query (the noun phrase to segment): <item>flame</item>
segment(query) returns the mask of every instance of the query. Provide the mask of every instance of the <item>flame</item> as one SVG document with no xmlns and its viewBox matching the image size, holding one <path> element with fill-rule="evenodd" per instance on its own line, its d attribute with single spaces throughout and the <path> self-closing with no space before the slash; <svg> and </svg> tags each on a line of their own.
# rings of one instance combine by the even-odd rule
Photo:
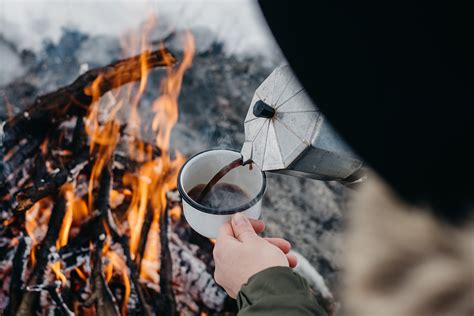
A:
<svg viewBox="0 0 474 316">
<path fill-rule="evenodd" d="M 146 213 L 149 206 L 153 209 L 153 219 L 148 236 L 142 262 L 141 277 L 156 282 L 157 278 L 157 267 L 159 267 L 159 241 L 156 237 L 159 233 L 159 218 L 166 206 L 166 193 L 176 187 L 177 174 L 185 159 L 181 154 L 177 153 L 175 159 L 171 159 L 169 153 L 169 147 L 171 131 L 178 119 L 178 99 L 185 71 L 191 66 L 195 48 L 193 36 L 187 32 L 185 38 L 184 56 L 178 67 L 167 69 L 167 77 L 161 82 L 160 97 L 153 102 L 153 110 L 155 114 L 152 123 L 152 129 L 155 134 L 155 144 L 162 151 L 160 156 L 143 164 L 136 174 L 127 174 L 123 180 L 124 184 L 132 187 L 132 200 L 127 212 L 127 216 L 130 238 L 130 250 L 132 257 L 136 257 Z M 173 210 L 174 217 L 178 217 L 178 210 Z"/>
<path fill-rule="evenodd" d="M 111 208 L 115 208 L 123 203 L 125 196 L 125 194 L 116 190 L 111 190 L 109 199 L 109 203 Z"/>
<path fill-rule="evenodd" d="M 181 213 L 181 207 L 177 205 L 178 206 L 173 207 L 169 212 L 169 215 L 171 219 L 175 221 L 175 222 L 180 220 L 182 214 Z"/>
<path fill-rule="evenodd" d="M 87 206 L 84 200 L 79 197 L 75 194 L 75 183 L 68 183 L 62 186 L 62 191 L 66 200 L 66 206 L 65 213 L 61 228 L 59 234 L 57 244 L 58 250 L 66 245 L 67 245 L 71 228 L 74 225 L 79 225 L 87 218 L 89 214 Z"/>
<path fill-rule="evenodd" d="M 65 275 L 62 273 L 61 268 L 61 262 L 57 261 L 59 262 L 51 263 L 49 263 L 49 266 L 56 276 L 56 278 L 60 280 L 62 284 L 66 284 L 67 283 L 67 279 Z"/>
<path fill-rule="evenodd" d="M 185 43 L 183 60 L 176 69 L 170 68 L 169 67 L 167 77 L 162 81 L 161 88 L 161 96 L 154 102 L 153 107 L 155 114 L 152 124 L 152 128 L 156 133 L 156 145 L 163 150 L 168 150 L 172 127 L 176 124 L 178 117 L 178 97 L 181 89 L 182 81 L 185 72 L 191 65 L 195 50 L 195 46 L 194 39 L 191 33 L 187 32 L 184 39 Z"/>
<path fill-rule="evenodd" d="M 119 137 L 120 125 L 116 118 L 117 113 L 123 105 L 123 101 L 118 101 L 113 97 L 100 99 L 101 93 L 100 88 L 103 78 L 100 74 L 91 86 L 89 92 L 92 96 L 92 103 L 89 109 L 89 113 L 85 121 L 85 130 L 89 137 L 90 145 L 90 152 L 93 153 L 96 149 L 96 159 L 91 172 L 88 189 L 88 209 L 93 210 L 93 190 L 101 174 L 103 169 L 110 160 L 117 144 Z"/>
<path fill-rule="evenodd" d="M 47 137 L 42 143 L 40 146 L 40 149 L 43 156 L 46 157 L 48 150 L 48 144 L 49 140 Z"/>
<path fill-rule="evenodd" d="M 89 151 L 94 158 L 89 177 L 85 196 L 76 196 L 76 183 L 72 182 L 64 185 L 61 190 L 66 202 L 65 214 L 56 243 L 57 250 L 68 244 L 72 228 L 79 225 L 92 215 L 94 208 L 94 193 L 98 186 L 102 172 L 110 163 L 120 140 L 120 133 L 126 123 L 127 138 L 122 138 L 130 159 L 140 164 L 136 169 L 125 172 L 123 179 L 114 179 L 114 187 L 111 191 L 109 203 L 112 208 L 120 206 L 125 200 L 130 203 L 126 212 L 118 224 L 120 232 L 128 235 L 131 257 L 135 260 L 139 251 L 143 251 L 140 279 L 158 283 L 159 279 L 160 258 L 159 221 L 167 206 L 166 192 L 176 188 L 178 171 L 185 161 L 184 156 L 178 152 L 172 154 L 170 150 L 171 132 L 178 119 L 178 100 L 185 72 L 191 67 L 195 46 L 191 32 L 184 35 L 184 53 L 179 65 L 167 68 L 166 77 L 160 83 L 160 96 L 152 102 L 153 117 L 140 117 L 139 105 L 149 83 L 149 68 L 147 64 L 149 53 L 148 37 L 155 24 L 155 20 L 150 20 L 145 26 L 140 38 L 133 37 L 126 43 L 128 52 L 138 49 L 145 51 L 141 55 L 141 81 L 136 85 L 130 84 L 102 95 L 101 87 L 104 81 L 103 75 L 99 75 L 85 92 L 93 98 L 84 122 L 89 142 Z M 126 314 L 127 307 L 131 292 L 130 273 L 122 254 L 115 252 L 107 226 L 105 226 L 107 237 L 102 251 L 106 262 L 103 267 L 107 283 L 116 275 L 121 275 L 125 289 L 122 310 L 122 315 Z M 45 198 L 32 206 L 26 213 L 25 229 L 33 242 L 31 258 L 34 263 L 34 249 L 45 235 L 53 204 L 51 198 Z M 48 264 L 56 276 L 63 283 L 67 282 L 67 277 L 61 269 L 61 261 Z M 143 237 L 142 232 L 148 211 L 153 213 L 148 235 Z M 180 207 L 173 207 L 168 210 L 171 218 L 177 220 L 181 217 Z M 148 143 L 143 142 L 141 133 L 145 131 L 153 134 L 153 139 Z M 80 278 L 84 280 L 88 279 L 83 271 L 76 266 L 75 270 Z M 48 148 L 48 139 L 40 147 L 44 154 Z M 139 249 L 142 238 L 146 238 L 145 249 Z M 149 122 L 151 129 L 145 130 L 142 126 Z M 160 155 L 156 154 L 156 148 L 160 149 Z M 77 192 L 81 191 L 78 183 Z"/>
<path fill-rule="evenodd" d="M 83 199 L 76 196 L 74 196 L 74 197 L 70 203 L 73 211 L 72 213 L 73 215 L 73 222 L 79 224 L 83 222 L 89 215 L 89 211 L 86 203 Z"/>
<path fill-rule="evenodd" d="M 140 129 L 141 123 L 141 119 L 139 115 L 138 109 L 140 101 L 147 86 L 148 80 L 149 68 L 147 62 L 150 51 L 149 52 L 148 38 L 156 23 L 156 19 L 151 15 L 146 23 L 145 23 L 143 31 L 140 38 L 140 43 L 135 43 L 138 39 L 133 35 L 129 37 L 129 42 L 125 49 L 126 51 L 131 49 L 133 54 L 133 49 L 139 46 L 142 52 L 145 52 L 140 55 L 141 79 L 139 85 L 138 90 L 131 99 L 130 112 L 128 123 L 128 131 L 131 138 L 128 149 L 129 149 L 129 155 L 139 161 L 143 161 L 145 157 L 144 143 L 136 140 L 141 139 L 141 133 Z M 130 89 L 128 93 L 131 93 Z"/>
<path fill-rule="evenodd" d="M 146 163 L 139 169 L 138 177 L 131 179 L 132 191 L 132 200 L 127 212 L 128 216 L 128 224 L 131 229 L 130 234 L 130 251 L 133 257 L 135 257 L 139 245 L 141 232 L 148 204 L 148 200 L 150 188 L 150 184 L 152 183 L 152 179 L 156 177 L 155 172 L 156 171 L 154 163 Z"/>
<path fill-rule="evenodd" d="M 159 255 L 161 251 L 160 247 L 159 232 L 159 225 L 158 221 L 153 221 L 148 235 L 144 257 L 142 261 L 140 273 L 140 278 L 151 281 L 156 284 L 160 283 L 159 282 Z"/>
<path fill-rule="evenodd" d="M 62 223 L 56 244 L 57 251 L 58 250 L 68 244 L 69 234 L 70 230 L 75 218 L 82 219 L 84 210 L 83 207 L 83 201 L 75 197 L 75 185 L 72 183 L 68 183 L 63 186 L 61 190 L 66 200 L 66 205 L 64 217 Z M 50 263 L 49 265 L 55 274 L 57 279 L 61 280 L 64 285 L 67 281 L 66 276 L 62 273 L 61 268 L 61 262 L 59 261 L 54 263 Z M 80 207 L 76 210 L 75 205 L 77 205 Z M 78 203 L 78 201 L 82 201 L 82 203 Z M 78 214 L 76 216 L 73 214 Z"/>
<path fill-rule="evenodd" d="M 79 267 L 75 267 L 74 269 L 79 277 L 84 281 L 87 281 L 88 278 L 87 277 L 84 273 Z"/>
<path fill-rule="evenodd" d="M 126 315 L 127 306 L 131 291 L 131 286 L 128 272 L 128 268 L 123 258 L 112 251 L 107 252 L 107 257 L 110 261 L 111 264 L 109 266 L 118 271 L 122 276 L 125 288 L 125 292 L 123 302 L 122 311 L 122 315 Z M 111 277 L 112 273 L 110 272 L 107 275 L 107 280 L 109 281 Z M 106 271 L 110 271 L 110 268 L 109 269 Z"/>
<path fill-rule="evenodd" d="M 32 244 L 30 256 L 32 265 L 34 265 L 36 261 L 35 251 L 38 244 L 39 244 L 46 234 L 50 217 L 51 215 L 53 204 L 51 198 L 47 197 L 35 203 L 30 209 L 26 211 L 25 218 L 25 229 L 29 237 L 31 238 Z"/>
<path fill-rule="evenodd" d="M 73 210 L 72 205 L 74 197 L 74 186 L 71 184 L 67 184 L 63 186 L 63 191 L 65 196 L 66 202 L 66 206 L 65 213 L 61 228 L 59 234 L 57 244 L 57 248 L 59 249 L 67 244 L 69 236 L 69 232 L 73 221 Z"/>
</svg>

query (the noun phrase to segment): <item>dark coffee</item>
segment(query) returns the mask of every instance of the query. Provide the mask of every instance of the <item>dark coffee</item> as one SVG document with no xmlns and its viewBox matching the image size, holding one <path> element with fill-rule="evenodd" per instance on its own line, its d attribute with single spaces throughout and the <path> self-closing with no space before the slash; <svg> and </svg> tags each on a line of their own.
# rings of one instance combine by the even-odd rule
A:
<svg viewBox="0 0 474 316">
<path fill-rule="evenodd" d="M 249 195 L 238 186 L 233 184 L 223 182 L 214 184 L 205 196 L 199 201 L 198 200 L 202 194 L 203 189 L 206 187 L 206 184 L 199 184 L 193 188 L 188 192 L 189 197 L 200 204 L 209 207 L 219 209 L 227 209 L 237 207 L 249 201 Z"/>
<path fill-rule="evenodd" d="M 200 184 L 191 189 L 188 194 L 192 199 L 201 204 L 213 208 L 232 208 L 241 205 L 248 200 L 248 195 L 239 187 L 233 184 L 225 183 L 218 183 L 228 172 L 240 166 L 244 165 L 241 158 L 239 158 L 231 162 L 216 173 L 212 179 L 206 184 Z"/>
</svg>

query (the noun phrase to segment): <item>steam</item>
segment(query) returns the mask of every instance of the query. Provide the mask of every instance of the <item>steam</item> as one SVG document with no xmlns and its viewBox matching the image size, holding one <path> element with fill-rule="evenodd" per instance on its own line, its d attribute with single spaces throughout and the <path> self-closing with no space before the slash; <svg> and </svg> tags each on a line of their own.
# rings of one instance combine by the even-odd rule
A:
<svg viewBox="0 0 474 316">
<path fill-rule="evenodd" d="M 201 203 L 206 206 L 216 209 L 226 210 L 244 205 L 249 202 L 249 196 L 243 189 L 238 186 L 223 182 L 216 184 L 212 190 L 208 193 Z"/>
</svg>

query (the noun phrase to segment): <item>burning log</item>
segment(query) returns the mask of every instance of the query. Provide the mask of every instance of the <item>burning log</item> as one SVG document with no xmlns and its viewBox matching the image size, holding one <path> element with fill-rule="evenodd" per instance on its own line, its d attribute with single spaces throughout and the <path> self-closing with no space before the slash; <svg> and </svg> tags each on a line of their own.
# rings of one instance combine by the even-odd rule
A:
<svg viewBox="0 0 474 316">
<path fill-rule="evenodd" d="M 171 52 L 164 48 L 154 51 L 147 51 L 137 56 L 115 62 L 107 66 L 90 70 L 79 77 L 71 84 L 56 91 L 37 98 L 31 106 L 25 111 L 17 115 L 7 122 L 3 127 L 3 140 L 2 145 L 5 153 L 12 149 L 22 138 L 44 138 L 37 136 L 43 135 L 52 127 L 62 122 L 67 114 L 78 115 L 84 115 L 86 110 L 93 100 L 92 95 L 91 87 L 98 77 L 102 78 L 98 87 L 99 97 L 111 90 L 132 82 L 140 80 L 143 74 L 141 66 L 145 64 L 148 69 L 152 69 L 158 67 L 169 66 L 175 63 L 176 59 Z"/>
<path fill-rule="evenodd" d="M 153 210 L 150 204 L 148 204 L 147 210 L 145 215 L 144 222 L 142 228 L 140 237 L 140 241 L 138 247 L 137 255 L 135 259 L 135 264 L 137 272 L 139 275 L 141 269 L 142 261 L 144 254 L 149 232 L 152 224 L 153 218 Z"/>
<path fill-rule="evenodd" d="M 0 156 L 2 160 L 0 167 L 0 186 L 4 187 L 8 185 L 10 175 L 13 170 L 17 170 L 20 164 L 33 155 L 50 131 L 61 123 L 68 115 L 84 116 L 94 97 L 100 97 L 110 90 L 120 87 L 128 83 L 140 80 L 143 74 L 142 65 L 146 65 L 147 69 L 173 65 L 176 61 L 175 55 L 163 48 L 155 51 L 148 51 L 137 56 L 115 62 L 107 66 L 91 70 L 82 75 L 71 84 L 56 91 L 37 98 L 32 105 L 23 112 L 17 115 L 0 126 Z M 8 157 L 8 153 L 16 147 L 23 140 L 27 140 L 23 146 L 16 150 L 14 154 Z M 95 81 L 98 86 L 92 92 L 92 86 Z M 3 196 L 7 192 L 1 192 Z M 98 94 L 93 97 L 93 93 Z"/>
<path fill-rule="evenodd" d="M 92 273 L 92 283 L 93 293 L 91 297 L 91 301 L 94 301 L 96 312 L 98 316 L 118 315 L 120 314 L 117 308 L 116 302 L 106 282 L 103 274 L 102 259 L 102 253 L 106 237 L 105 226 L 109 204 L 109 196 L 112 179 L 111 171 L 107 165 L 103 170 L 101 176 L 97 201 L 96 205 L 98 216 L 102 225 L 99 226 L 99 237 L 95 242 L 93 256 L 91 257 Z"/>
<path fill-rule="evenodd" d="M 58 292 L 61 285 L 61 281 L 57 281 L 51 285 L 42 285 L 28 286 L 26 291 L 35 292 L 47 291 L 50 296 L 56 305 L 55 310 L 55 314 L 62 316 L 74 316 L 74 314 L 68 307 L 61 296 Z"/>
<path fill-rule="evenodd" d="M 67 245 L 63 247 L 59 250 L 59 255 L 63 261 L 68 262 L 74 262 L 75 257 L 89 251 L 89 245 L 91 241 L 95 241 L 100 236 L 101 230 L 102 221 L 101 216 L 95 215 L 82 224 L 80 230 L 79 234 L 73 239 L 69 241 Z M 75 264 L 72 263 L 71 264 L 67 264 L 67 266 L 71 266 Z"/>
<path fill-rule="evenodd" d="M 20 191 L 16 196 L 17 206 L 15 210 L 17 212 L 23 212 L 27 210 L 41 199 L 49 195 L 56 194 L 61 186 L 66 182 L 68 178 L 74 178 L 81 169 L 88 163 L 89 157 L 89 153 L 87 149 L 87 136 L 85 132 L 84 120 L 82 116 L 78 116 L 74 130 L 72 143 L 73 153 L 73 157 L 65 165 L 60 167 L 59 169 L 45 177 L 33 182 L 33 185 Z M 44 156 L 39 154 L 37 160 Z"/>
<path fill-rule="evenodd" d="M 28 259 L 28 255 L 30 250 L 29 243 L 31 247 L 31 240 L 29 237 L 22 235 L 19 239 L 19 243 L 16 250 L 15 254 L 13 258 L 12 266 L 12 270 L 9 293 L 10 293 L 10 301 L 8 306 L 6 310 L 6 315 L 15 315 L 21 302 L 22 291 L 23 285 L 23 275 L 25 271 Z"/>
<path fill-rule="evenodd" d="M 167 202 L 163 213 L 160 217 L 160 244 L 161 248 L 160 265 L 160 286 L 161 296 L 163 300 L 163 304 L 164 312 L 168 315 L 172 316 L 177 315 L 175 296 L 174 295 L 172 286 L 173 274 L 173 266 L 171 254 L 169 246 L 169 216 L 170 202 Z"/>
<path fill-rule="evenodd" d="M 42 284 L 44 275 L 48 262 L 48 257 L 58 238 L 65 212 L 65 202 L 64 197 L 58 196 L 54 205 L 49 222 L 47 232 L 40 246 L 35 251 L 36 262 L 26 287 L 33 286 Z M 36 305 L 38 301 L 39 295 L 37 292 L 30 291 L 26 291 L 23 296 L 17 313 L 18 316 L 27 315 L 32 315 L 37 308 Z"/>
<path fill-rule="evenodd" d="M 37 311 L 45 314 L 72 315 L 71 310 L 81 314 L 112 315 L 136 315 L 200 313 L 234 312 L 223 305 L 227 294 L 213 281 L 211 259 L 212 245 L 209 240 L 188 233 L 177 236 L 176 231 L 186 226 L 179 219 L 180 199 L 165 193 L 176 189 L 176 177 L 184 158 L 178 153 L 170 155 L 169 138 L 177 117 L 177 101 L 183 76 L 192 59 L 192 46 L 177 67 L 169 67 L 160 89 L 161 94 L 153 103 L 154 119 L 141 121 L 137 110 L 147 82 L 147 69 L 174 64 L 175 58 L 165 49 L 149 52 L 87 72 L 70 85 L 41 97 L 23 113 L 19 114 L 3 125 L 0 134 L 0 201 L 2 205 L 0 237 L 7 252 L 0 262 L 0 278 L 6 276 L 12 283 L 0 293 L 2 307 L 7 306 L 11 315 L 29 315 Z M 153 145 L 140 140 L 141 130 L 155 132 Z M 110 91 L 127 83 L 138 80 L 141 85 Z M 151 129 L 139 124 L 150 121 Z M 29 239 L 36 249 L 30 252 Z M 128 122 L 122 122 L 123 116 L 128 116 Z M 26 232 L 30 237 L 20 237 Z M 121 112 L 122 106 L 130 106 Z"/>
<path fill-rule="evenodd" d="M 125 255 L 126 262 L 128 269 L 132 287 L 137 296 L 140 308 L 143 310 L 143 314 L 148 316 L 153 314 L 149 307 L 145 300 L 143 292 L 140 284 L 138 280 L 139 275 L 135 265 L 135 263 L 132 259 L 130 251 L 129 238 L 126 236 L 119 233 L 117 228 L 112 214 L 108 211 L 108 226 L 112 235 L 112 239 L 119 243 Z"/>
<path fill-rule="evenodd" d="M 26 159 L 30 157 L 37 152 L 37 149 L 41 142 L 41 140 L 36 138 L 31 138 L 29 141 L 25 140 L 19 143 L 15 151 L 2 162 L 2 168 L 1 166 L 2 173 L 0 173 L 0 184 L 5 181 L 9 181 L 8 175 L 12 174 L 18 167 L 24 163 Z"/>
<path fill-rule="evenodd" d="M 89 301 L 95 303 L 96 314 L 99 316 L 120 315 L 114 298 L 107 284 L 102 271 L 103 270 L 102 261 L 102 252 L 104 244 L 104 241 L 106 237 L 104 231 L 99 236 L 98 240 L 95 242 L 93 255 L 91 259 L 91 265 L 93 266 L 92 273 L 92 283 L 93 294 Z"/>
</svg>

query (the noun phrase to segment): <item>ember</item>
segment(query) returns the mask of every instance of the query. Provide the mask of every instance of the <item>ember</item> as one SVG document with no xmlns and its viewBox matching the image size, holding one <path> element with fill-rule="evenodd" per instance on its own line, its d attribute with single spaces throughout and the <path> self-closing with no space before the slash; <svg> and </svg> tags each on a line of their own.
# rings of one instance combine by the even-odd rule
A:
<svg viewBox="0 0 474 316">
<path fill-rule="evenodd" d="M 3 127 L 1 138 L 0 201 L 2 208 L 0 279 L 8 280 L 9 287 L 0 289 L 0 309 L 5 309 L 9 315 L 30 315 L 41 309 L 42 313 L 98 315 L 155 314 L 175 315 L 179 312 L 211 315 L 224 309 L 225 292 L 216 285 L 211 274 L 212 242 L 192 232 L 182 218 L 179 197 L 175 191 L 177 173 L 185 159 L 182 155 L 169 149 L 171 131 L 178 118 L 178 99 L 184 74 L 191 65 L 194 52 L 194 40 L 189 32 L 184 38 L 184 55 L 178 60 L 163 46 L 154 51 L 146 42 L 152 26 L 151 22 L 141 37 L 138 47 L 127 45 L 127 50 L 142 50 L 139 55 L 85 73 L 70 85 L 40 97 L 24 112 L 10 118 Z M 140 104 L 147 89 L 149 72 L 155 67 L 166 67 L 166 77 L 161 81 L 160 96 L 152 103 L 153 117 L 140 116 Z M 145 142 L 142 133 L 153 133 L 154 142 Z M 226 305 L 226 312 L 234 309 Z"/>
</svg>

